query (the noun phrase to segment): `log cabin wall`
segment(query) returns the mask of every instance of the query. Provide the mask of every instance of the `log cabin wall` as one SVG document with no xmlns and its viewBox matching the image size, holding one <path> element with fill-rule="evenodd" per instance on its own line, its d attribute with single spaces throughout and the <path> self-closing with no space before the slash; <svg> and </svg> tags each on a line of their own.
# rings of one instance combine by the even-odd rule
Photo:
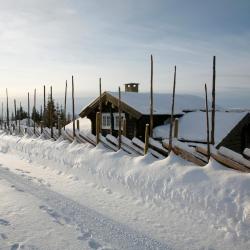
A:
<svg viewBox="0 0 250 250">
<path fill-rule="evenodd" d="M 137 119 L 132 116 L 132 115 L 128 113 L 123 111 L 122 113 L 125 113 L 126 121 L 126 133 L 127 137 L 131 139 L 134 137 L 136 137 L 144 141 L 145 128 L 146 124 L 150 122 L 150 116 L 148 115 L 142 115 L 141 118 Z M 112 113 L 110 114 L 118 113 L 118 108 L 113 105 L 109 102 L 107 102 L 102 104 L 102 113 Z M 88 117 L 91 121 L 92 127 L 92 133 L 95 134 L 96 132 L 96 113 L 100 110 L 97 106 L 92 112 L 88 114 L 87 119 Z M 169 118 L 170 118 L 170 115 L 154 115 L 154 127 L 161 125 L 163 125 L 165 121 Z M 102 134 L 105 135 L 110 134 L 111 130 L 109 129 L 102 129 Z M 113 126 L 112 132 L 112 136 L 113 134 L 116 138 L 118 135 L 118 130 L 115 130 Z"/>
</svg>

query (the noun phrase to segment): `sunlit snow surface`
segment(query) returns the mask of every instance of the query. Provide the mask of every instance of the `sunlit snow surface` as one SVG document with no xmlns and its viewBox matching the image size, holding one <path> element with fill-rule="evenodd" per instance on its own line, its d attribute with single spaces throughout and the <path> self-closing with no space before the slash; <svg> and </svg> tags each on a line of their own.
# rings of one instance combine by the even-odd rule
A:
<svg viewBox="0 0 250 250">
<path fill-rule="evenodd" d="M 86 144 L 71 143 L 61 140 L 56 142 L 45 140 L 2 135 L 0 139 L 0 191 L 1 195 L 0 210 L 0 249 L 66 249 L 162 249 L 202 249 L 250 249 L 250 175 L 227 169 L 213 161 L 203 168 L 194 166 L 172 154 L 166 159 L 157 161 L 151 156 L 130 157 L 123 152 L 109 152 L 100 145 L 95 148 Z M 145 248 L 145 242 L 149 244 Z"/>
</svg>

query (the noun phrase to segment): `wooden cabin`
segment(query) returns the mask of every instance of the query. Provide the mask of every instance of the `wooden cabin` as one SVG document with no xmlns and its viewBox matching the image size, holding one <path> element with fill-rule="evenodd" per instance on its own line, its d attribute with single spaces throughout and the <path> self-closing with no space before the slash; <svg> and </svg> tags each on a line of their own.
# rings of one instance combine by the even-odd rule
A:
<svg viewBox="0 0 250 250">
<path fill-rule="evenodd" d="M 215 116 L 215 146 L 217 149 L 222 146 L 223 146 L 241 154 L 245 148 L 250 148 L 250 112 L 242 110 L 243 111 L 231 110 L 226 111 L 220 110 L 222 111 L 217 110 Z M 187 113 L 179 119 L 179 123 L 178 140 L 194 146 L 200 144 L 207 144 L 206 133 L 206 113 L 203 111 L 196 111 Z M 169 134 L 169 124 L 165 125 L 159 126 L 154 129 L 154 137 L 160 139 L 167 139 Z M 211 112 L 209 112 L 210 121 L 211 119 Z"/>
<path fill-rule="evenodd" d="M 125 85 L 125 91 L 121 93 L 121 101 L 122 119 L 126 119 L 126 128 L 121 129 L 125 129 L 126 135 L 129 138 L 137 137 L 144 140 L 145 126 L 150 121 L 150 93 L 139 93 L 139 83 L 129 83 Z M 118 92 L 105 92 L 101 94 L 102 112 L 102 126 L 101 131 L 103 135 L 110 133 L 116 137 L 118 134 L 119 120 L 118 105 L 119 97 Z M 172 94 L 166 94 L 156 93 L 153 95 L 154 99 L 154 107 L 153 105 L 154 114 L 153 119 L 155 127 L 169 122 L 171 115 Z M 176 95 L 175 112 L 175 117 L 181 117 L 185 112 L 204 108 L 204 99 L 193 95 Z M 84 108 L 82 110 L 79 115 L 81 118 L 86 117 L 91 120 L 92 128 L 92 133 L 95 134 L 96 128 L 96 114 L 100 109 L 100 97 L 98 97 Z"/>
</svg>

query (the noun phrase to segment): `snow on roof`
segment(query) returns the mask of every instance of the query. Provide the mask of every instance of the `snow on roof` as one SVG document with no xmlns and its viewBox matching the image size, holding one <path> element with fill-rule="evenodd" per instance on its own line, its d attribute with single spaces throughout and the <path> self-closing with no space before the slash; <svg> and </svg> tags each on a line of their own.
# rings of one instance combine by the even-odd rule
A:
<svg viewBox="0 0 250 250">
<path fill-rule="evenodd" d="M 121 101 L 125 103 L 135 109 L 142 114 L 150 114 L 150 93 L 145 93 L 125 92 L 121 92 Z M 184 110 L 197 110 L 205 108 L 205 102 L 203 98 L 194 95 L 182 94 L 176 94 L 175 99 L 175 114 L 182 114 Z M 168 93 L 154 93 L 153 98 L 154 96 L 154 114 L 171 114 L 172 94 Z M 106 92 L 117 98 L 119 97 L 118 92 Z"/>
<path fill-rule="evenodd" d="M 201 111 L 191 112 L 184 115 L 183 117 L 179 118 L 179 124 L 178 139 L 181 139 L 193 141 L 201 141 L 205 142 L 207 134 L 206 133 L 206 113 Z M 231 112 L 217 111 L 215 117 L 215 145 L 219 144 L 233 128 L 237 125 L 239 121 L 245 117 L 248 112 Z M 160 126 L 156 127 L 155 126 L 153 134 L 154 138 L 169 138 L 169 132 L 170 124 Z M 211 112 L 209 112 L 209 118 L 211 121 Z"/>
</svg>

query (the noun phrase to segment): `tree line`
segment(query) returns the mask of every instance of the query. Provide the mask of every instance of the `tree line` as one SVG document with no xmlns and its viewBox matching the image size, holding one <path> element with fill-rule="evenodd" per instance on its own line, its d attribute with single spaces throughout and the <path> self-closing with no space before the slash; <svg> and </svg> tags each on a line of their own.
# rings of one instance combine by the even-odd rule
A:
<svg viewBox="0 0 250 250">
<path fill-rule="evenodd" d="M 66 115 L 62 106 L 57 103 L 55 105 L 55 102 L 53 98 L 52 99 L 50 95 L 48 95 L 47 103 L 44 110 L 43 109 L 41 105 L 40 110 L 37 110 L 34 106 L 33 108 L 30 116 L 30 118 L 28 113 L 26 110 L 25 111 L 21 103 L 19 108 L 17 108 L 16 113 L 16 118 L 14 112 L 12 112 L 11 116 L 11 120 L 15 122 L 15 119 L 20 120 L 31 118 L 37 125 L 40 125 L 42 121 L 43 122 L 43 126 L 46 127 L 51 127 L 51 125 L 54 127 L 58 127 L 58 123 L 60 122 L 61 127 L 62 127 L 67 124 L 71 121 L 71 117 L 69 112 L 67 116 Z"/>
</svg>

